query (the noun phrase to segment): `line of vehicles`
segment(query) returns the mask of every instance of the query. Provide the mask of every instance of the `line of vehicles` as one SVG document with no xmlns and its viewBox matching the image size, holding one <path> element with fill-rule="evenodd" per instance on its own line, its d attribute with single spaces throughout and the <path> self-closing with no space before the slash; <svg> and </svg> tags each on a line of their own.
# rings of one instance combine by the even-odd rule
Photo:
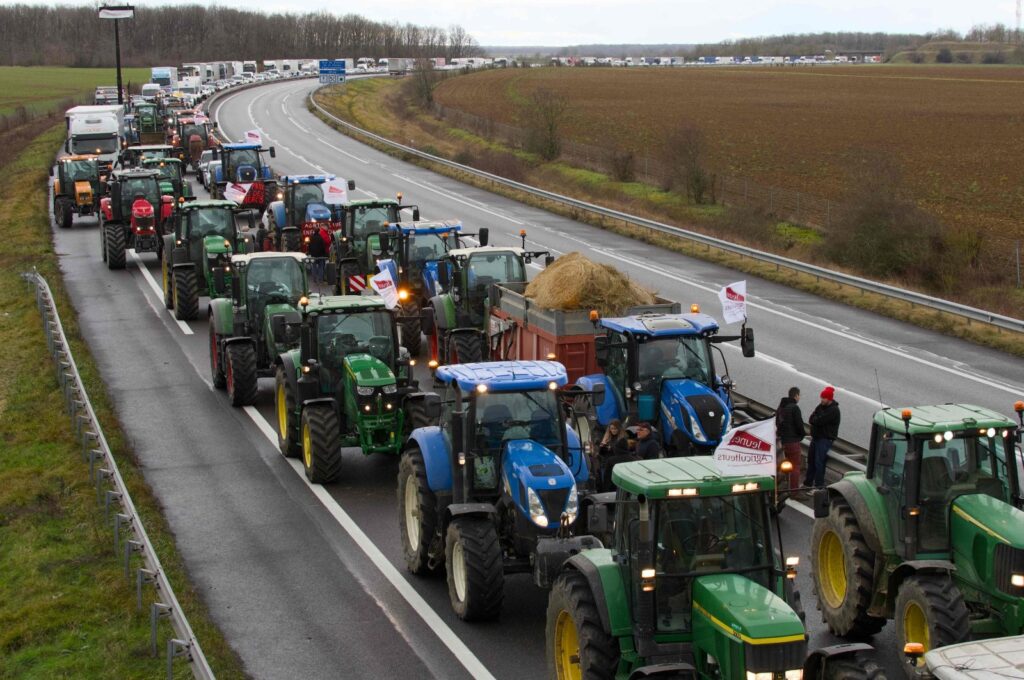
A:
<svg viewBox="0 0 1024 680">
<path fill-rule="evenodd" d="M 537 307 L 525 293 L 529 267 L 553 264 L 551 253 L 527 249 L 525 231 L 518 245 L 493 245 L 486 227 L 470 233 L 458 220 L 421 221 L 418 207 L 396 199 L 352 200 L 353 181 L 333 175 L 276 175 L 268 164 L 275 150 L 249 141 L 209 147 L 211 199 L 200 200 L 184 189 L 187 168 L 174 145 L 133 145 L 120 150 L 115 168 L 102 176 L 99 156 L 61 158 L 55 171 L 54 216 L 61 226 L 71 202 L 90 194 L 99 211 L 102 258 L 110 269 L 124 268 L 127 249 L 159 258 L 165 304 L 179 320 L 208 316 L 210 381 L 238 408 L 258 402 L 261 378 L 271 379 L 280 452 L 299 459 L 311 483 L 331 483 L 345 475 L 343 449 L 397 457 L 396 509 L 404 560 L 410 573 L 426 579 L 444 572 L 453 611 L 466 622 L 499 617 L 509 574 L 525 573 L 549 593 L 546 627 L 548 666 L 551 678 L 700 678 L 704 680 L 858 680 L 882 675 L 865 640 L 892 619 L 914 665 L 905 666 L 911 678 L 926 668 L 931 651 L 972 638 L 1019 634 L 1024 630 L 1024 521 L 1020 448 L 1024 403 L 1016 404 L 1016 420 L 982 407 L 951 404 L 879 411 L 874 417 L 867 468 L 815 493 L 811 558 L 817 605 L 832 632 L 852 642 L 809 650 L 803 604 L 795 581 L 798 559 L 785 556 L 778 524 L 779 494 L 774 475 L 725 475 L 710 456 L 738 419 L 722 343 L 739 343 L 743 357 L 755 356 L 753 329 L 726 336 L 712 316 L 662 298 L 607 318 L 587 309 L 554 310 Z M 613 464 L 599 446 L 605 430 L 613 421 L 654 423 L 666 457 Z M 171 166 L 180 173 L 181 188 L 161 171 Z M 196 112 L 181 110 L 171 120 L 194 120 Z M 81 163 L 96 168 L 96 179 L 79 172 Z"/>
</svg>

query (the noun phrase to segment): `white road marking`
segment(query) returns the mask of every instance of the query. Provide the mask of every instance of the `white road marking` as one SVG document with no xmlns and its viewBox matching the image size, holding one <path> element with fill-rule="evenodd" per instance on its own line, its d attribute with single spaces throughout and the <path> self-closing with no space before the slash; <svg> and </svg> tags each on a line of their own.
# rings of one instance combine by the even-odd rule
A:
<svg viewBox="0 0 1024 680">
<path fill-rule="evenodd" d="M 803 504 L 787 498 L 786 502 L 786 506 L 794 509 L 812 520 L 815 520 L 814 514 L 812 509 Z"/>
<path fill-rule="evenodd" d="M 351 153 L 333 145 L 322 138 L 317 136 L 317 140 L 323 144 L 363 164 L 367 164 L 370 162 L 352 154 Z M 304 130 L 307 132 L 309 130 Z"/>
<path fill-rule="evenodd" d="M 160 306 L 154 308 L 158 315 L 161 315 L 161 309 L 163 309 L 163 289 L 154 279 L 141 259 L 133 249 L 129 251 L 132 258 L 136 263 L 139 270 L 156 295 Z M 193 331 L 185 321 L 174 318 L 172 313 L 171 318 L 179 327 L 185 335 L 194 335 Z"/>
<path fill-rule="evenodd" d="M 430 629 L 450 651 L 472 677 L 484 680 L 495 678 L 470 649 L 440 617 L 389 561 L 373 542 L 322 485 L 310 483 L 306 477 L 301 463 L 294 459 L 286 459 L 293 470 L 381 573 Z M 260 431 L 275 448 L 278 444 L 277 433 L 257 409 L 251 405 L 243 409 Z"/>
<path fill-rule="evenodd" d="M 524 221 L 513 218 L 507 216 L 480 206 L 456 196 L 448 192 L 440 190 L 418 182 L 406 177 L 392 173 L 394 177 L 442 196 L 447 199 L 451 200 L 513 223 L 517 225 L 522 225 Z"/>
</svg>

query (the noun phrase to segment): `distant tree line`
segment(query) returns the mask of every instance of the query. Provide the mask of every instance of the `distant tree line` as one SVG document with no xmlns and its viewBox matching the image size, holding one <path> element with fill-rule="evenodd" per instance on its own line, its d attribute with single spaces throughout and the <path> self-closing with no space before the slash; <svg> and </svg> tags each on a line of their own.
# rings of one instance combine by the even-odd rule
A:
<svg viewBox="0 0 1024 680">
<path fill-rule="evenodd" d="M 459 25 L 443 28 L 371 21 L 355 14 L 339 16 L 324 11 L 301 14 L 285 13 L 270 14 L 215 6 L 176 5 L 160 7 L 136 7 L 134 19 L 120 21 L 121 58 L 125 66 L 176 65 L 184 62 L 315 57 L 444 57 L 448 59 L 481 54 L 476 41 Z M 0 65 L 57 65 L 83 67 L 113 66 L 113 21 L 99 19 L 93 6 L 44 6 L 19 4 L 0 6 Z"/>
</svg>

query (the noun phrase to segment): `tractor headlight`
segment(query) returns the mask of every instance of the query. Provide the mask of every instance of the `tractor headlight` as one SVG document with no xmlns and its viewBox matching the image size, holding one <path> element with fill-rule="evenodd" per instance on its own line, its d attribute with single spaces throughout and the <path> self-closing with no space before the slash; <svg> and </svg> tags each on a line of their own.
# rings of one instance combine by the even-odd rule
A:
<svg viewBox="0 0 1024 680">
<path fill-rule="evenodd" d="M 393 394 L 397 392 L 397 384 L 391 384 L 383 386 L 383 392 L 386 394 Z"/>
<path fill-rule="evenodd" d="M 802 680 L 803 676 L 803 669 L 794 669 L 792 670 L 787 670 L 785 673 L 785 680 Z"/>
<path fill-rule="evenodd" d="M 371 386 L 357 386 L 356 389 L 358 396 L 372 396 L 374 393 L 374 388 Z"/>
<path fill-rule="evenodd" d="M 688 413 L 690 424 L 690 429 L 694 439 L 700 442 L 707 442 L 706 438 L 701 429 L 699 422 L 693 415 Z"/>
<path fill-rule="evenodd" d="M 570 524 L 575 522 L 578 514 L 579 506 L 579 499 L 576 485 L 574 484 L 571 489 L 565 509 L 565 513 Z"/>
<path fill-rule="evenodd" d="M 544 528 L 548 526 L 548 522 L 543 505 L 540 500 L 536 492 L 531 488 L 527 486 L 527 494 L 530 517 L 533 522 L 538 526 Z"/>
<path fill-rule="evenodd" d="M 773 672 L 755 672 L 747 671 L 746 676 L 747 680 L 773 680 Z"/>
<path fill-rule="evenodd" d="M 727 411 L 723 414 L 722 423 L 722 427 L 721 434 L 724 435 L 729 429 L 731 425 L 731 412 Z"/>
</svg>

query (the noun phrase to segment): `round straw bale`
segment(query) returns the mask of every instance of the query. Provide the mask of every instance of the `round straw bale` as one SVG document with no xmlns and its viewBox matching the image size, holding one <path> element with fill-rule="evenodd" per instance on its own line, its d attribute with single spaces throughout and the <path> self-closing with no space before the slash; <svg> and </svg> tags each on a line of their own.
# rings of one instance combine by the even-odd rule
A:
<svg viewBox="0 0 1024 680">
<path fill-rule="evenodd" d="M 654 304 L 655 298 L 654 293 L 633 281 L 626 275 L 610 265 L 593 262 L 578 252 L 571 252 L 559 258 L 540 273 L 527 286 L 525 296 L 541 307 L 562 310 L 597 309 L 603 317 L 623 315 L 630 306 Z"/>
</svg>

